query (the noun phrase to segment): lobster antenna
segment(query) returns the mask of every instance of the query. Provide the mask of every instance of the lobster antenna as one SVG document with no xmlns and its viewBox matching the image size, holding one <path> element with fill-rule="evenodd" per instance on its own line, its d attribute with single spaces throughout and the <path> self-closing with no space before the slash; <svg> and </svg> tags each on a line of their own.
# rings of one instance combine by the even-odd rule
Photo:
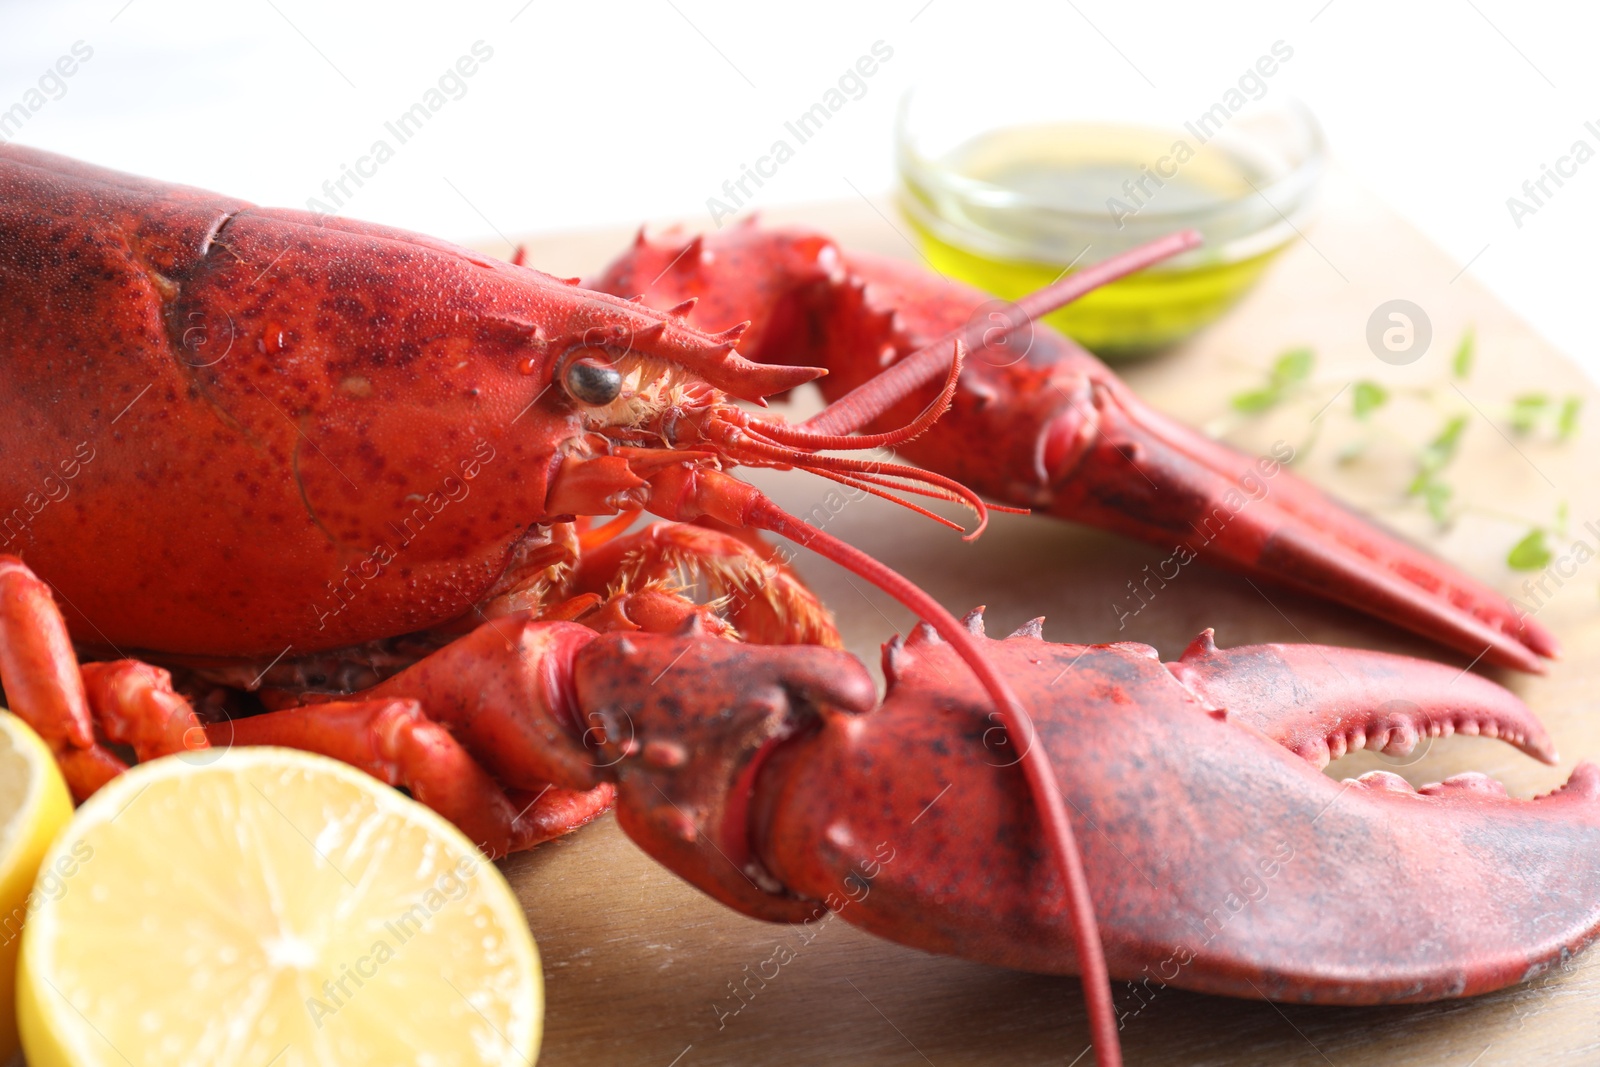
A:
<svg viewBox="0 0 1600 1067">
<path fill-rule="evenodd" d="M 872 487 L 877 486 L 961 503 L 973 512 L 978 522 L 973 532 L 964 536 L 964 540 L 975 540 L 987 527 L 989 510 L 1026 514 L 1026 509 L 987 504 L 965 485 L 938 474 L 902 464 L 813 454 L 816 449 L 855 450 L 899 445 L 929 430 L 949 408 L 965 359 L 966 345 L 957 337 L 941 393 L 910 423 L 886 433 L 856 436 L 815 434 L 780 423 L 752 420 L 745 435 L 724 445 L 736 461 L 751 462 L 753 457 L 778 461 L 890 500 L 959 531 L 962 527 L 900 497 Z"/>
<path fill-rule="evenodd" d="M 1022 742 L 1020 762 L 1046 839 L 1053 852 L 1064 887 L 1068 917 L 1074 939 L 1093 1046 L 1100 1067 L 1121 1067 L 1121 1054 L 1108 974 L 1082 858 L 1045 748 L 1035 744 L 1036 734 L 1032 720 L 1007 682 L 983 654 L 966 628 L 927 593 L 897 572 L 850 545 L 784 511 L 765 496 L 756 494 L 743 518 L 746 524 L 778 534 L 819 554 L 873 583 L 920 617 L 962 657 L 996 706 L 1006 733 Z"/>
<path fill-rule="evenodd" d="M 940 353 L 956 338 L 975 350 L 986 346 L 995 327 L 987 322 L 969 322 L 911 354 L 859 386 L 801 425 L 800 430 L 820 435 L 844 435 L 859 430 L 934 378 L 946 364 Z M 1163 237 L 1064 276 L 1011 305 L 1020 314 L 1002 328 L 1005 337 L 1041 316 L 1055 310 L 1108 283 L 1198 246 L 1202 239 L 1196 230 L 1184 230 Z"/>
<path fill-rule="evenodd" d="M 990 510 L 1012 513 L 1027 513 L 1026 509 L 987 504 L 974 492 L 959 482 L 933 472 L 903 464 L 863 460 L 852 457 L 820 456 L 797 452 L 780 446 L 766 445 L 752 438 L 742 444 L 743 452 L 732 457 L 739 462 L 750 463 L 754 456 L 780 460 L 795 469 L 826 476 L 824 472 L 842 473 L 858 480 L 935 498 L 961 503 L 973 512 L 978 521 L 972 533 L 964 535 L 964 540 L 974 540 L 985 530 Z M 901 498 L 890 495 L 885 497 L 906 506 L 913 506 Z"/>
<path fill-rule="evenodd" d="M 873 435 L 855 435 L 848 433 L 826 433 L 794 426 L 764 422 L 760 424 L 761 433 L 769 439 L 787 445 L 815 449 L 854 450 L 893 447 L 913 439 L 930 429 L 949 409 L 958 386 L 959 377 L 967 355 L 968 347 L 962 337 L 957 337 L 945 382 L 936 398 L 910 423 L 898 429 Z"/>
</svg>

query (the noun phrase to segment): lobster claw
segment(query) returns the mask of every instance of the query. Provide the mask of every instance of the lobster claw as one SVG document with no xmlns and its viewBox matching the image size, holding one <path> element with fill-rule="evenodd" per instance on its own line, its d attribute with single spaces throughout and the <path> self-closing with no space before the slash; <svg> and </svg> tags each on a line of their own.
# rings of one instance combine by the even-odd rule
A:
<svg viewBox="0 0 1600 1067">
<path fill-rule="evenodd" d="M 1600 768 L 1580 762 L 1562 788 L 1531 801 L 1511 798 L 1497 781 L 1471 772 L 1417 790 L 1396 774 L 1378 770 L 1339 783 L 1281 759 L 1281 750 L 1234 728 L 1232 782 L 1206 773 L 1217 794 L 1209 829 L 1193 849 L 1241 849 L 1241 842 L 1286 843 L 1276 883 L 1265 879 L 1250 918 L 1230 925 L 1204 947 L 1205 988 L 1248 996 L 1337 1003 L 1414 1001 L 1475 994 L 1530 979 L 1592 941 L 1600 924 Z M 1314 767 L 1348 746 L 1408 751 L 1419 734 L 1465 732 L 1496 736 L 1549 763 L 1556 755 L 1536 720 L 1513 695 L 1483 678 L 1434 664 L 1373 652 L 1274 644 L 1219 652 L 1206 631 L 1168 670 L 1207 706 L 1225 707 L 1227 719 L 1296 752 Z"/>
<path fill-rule="evenodd" d="M 1369 651 L 1277 645 L 1218 651 L 1206 633 L 1175 663 L 1164 665 L 1147 645 L 1051 645 L 1032 627 L 982 647 L 1028 705 L 1075 824 L 1112 976 L 1226 995 L 1335 1004 L 1389 1003 L 1471 995 L 1526 980 L 1565 959 L 1600 934 L 1600 769 L 1581 763 L 1561 790 L 1532 801 L 1511 798 L 1485 775 L 1461 775 L 1419 790 L 1387 771 L 1337 783 L 1316 767 L 1326 754 L 1359 744 L 1401 753 L 1425 733 L 1470 732 L 1499 737 L 1542 759 L 1554 759 L 1549 740 L 1526 706 L 1497 685 L 1442 665 Z M 998 743 L 981 692 L 962 675 L 950 647 L 921 631 L 885 650 L 891 689 L 879 708 L 792 742 L 757 781 L 752 834 L 764 866 L 792 893 L 824 900 L 852 870 L 862 888 L 841 916 L 882 936 L 930 951 L 1041 973 L 1073 973 L 1078 968 L 1061 895 L 1013 749 Z"/>
<path fill-rule="evenodd" d="M 1195 556 L 1381 617 L 1495 665 L 1542 673 L 1542 660 L 1559 652 L 1554 636 L 1495 591 L 1379 527 L 1281 468 L 1294 457 L 1293 447 L 1280 443 L 1271 454 L 1253 460 L 1153 410 L 1087 356 L 1063 363 L 1055 382 L 1061 403 L 1040 434 L 1041 461 L 1050 487 L 1041 508 L 1057 516 L 1107 528 L 1173 549 L 1173 571 Z"/>
</svg>

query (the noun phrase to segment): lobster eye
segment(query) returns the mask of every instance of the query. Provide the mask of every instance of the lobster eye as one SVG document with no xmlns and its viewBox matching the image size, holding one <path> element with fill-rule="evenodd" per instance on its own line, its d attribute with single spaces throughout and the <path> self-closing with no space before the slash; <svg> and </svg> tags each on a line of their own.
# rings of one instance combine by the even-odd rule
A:
<svg viewBox="0 0 1600 1067">
<path fill-rule="evenodd" d="M 563 374 L 563 385 L 567 392 L 578 401 L 593 406 L 603 406 L 617 399 L 621 392 L 623 380 L 621 373 L 611 366 L 593 360 L 583 359 L 570 363 Z"/>
</svg>

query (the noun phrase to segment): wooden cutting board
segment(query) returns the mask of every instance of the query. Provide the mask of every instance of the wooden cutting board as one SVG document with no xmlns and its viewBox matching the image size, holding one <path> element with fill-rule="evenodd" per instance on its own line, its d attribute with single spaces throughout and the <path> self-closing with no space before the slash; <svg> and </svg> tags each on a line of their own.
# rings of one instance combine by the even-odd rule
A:
<svg viewBox="0 0 1600 1067">
<path fill-rule="evenodd" d="M 1161 360 L 1125 368 L 1125 379 L 1158 407 L 1257 452 L 1282 439 L 1302 449 L 1301 473 L 1514 596 L 1529 577 L 1506 566 L 1507 550 L 1535 524 L 1551 525 L 1566 501 L 1567 534 L 1550 538 L 1558 556 L 1579 538 L 1600 549 L 1600 486 L 1583 464 L 1595 434 L 1556 444 L 1548 429 L 1521 436 L 1508 429 L 1508 406 L 1519 393 L 1581 394 L 1594 418 L 1595 394 L 1579 372 L 1428 241 L 1364 191 L 1336 173 L 1326 187 L 1320 218 L 1227 319 Z M 730 991 L 796 935 L 734 914 L 688 887 L 635 849 L 610 819 L 504 863 L 543 953 L 548 995 L 543 1067 L 605 1063 L 687 1067 L 717 1064 L 1088 1064 L 1086 1029 L 1077 981 L 1009 972 L 898 947 L 833 920 L 742 1008 Z M 1466 659 L 1356 614 L 1194 564 L 1119 631 L 1128 583 L 1167 553 L 1092 530 L 1045 519 L 999 516 L 977 544 L 871 499 L 845 508 L 829 529 L 911 577 L 956 612 L 987 603 L 992 633 L 1044 614 L 1047 638 L 1060 641 L 1144 640 L 1172 659 L 1203 626 L 1216 626 L 1221 644 L 1304 640 L 1387 649 L 1466 665 Z M 1123 1038 L 1129 1064 L 1453 1064 L 1600 1063 L 1600 950 L 1537 982 L 1473 1000 L 1377 1009 L 1338 1009 L 1246 1002 L 1165 990 L 1127 1023 Z M 1335 765 L 1339 777 L 1388 766 L 1421 785 L 1470 768 L 1490 772 L 1523 797 L 1559 785 L 1578 758 L 1600 758 L 1600 561 L 1548 578 L 1539 615 L 1565 642 L 1566 658 L 1540 679 L 1488 672 L 1517 691 L 1546 722 L 1564 758 L 1550 769 L 1493 742 L 1465 737 L 1434 744 L 1414 762 L 1359 755 Z M 850 649 L 876 668 L 878 645 L 912 620 L 893 601 L 805 554 L 798 569 L 834 609 Z M 905 227 L 887 204 L 857 200 L 767 216 L 823 228 L 848 246 L 914 258 Z M 1420 448 L 1457 412 L 1470 418 L 1448 478 L 1465 513 L 1444 533 L 1406 493 Z M 1377 305 L 1398 297 L 1420 304 L 1433 323 L 1431 349 L 1408 367 L 1381 363 L 1366 344 L 1367 320 Z M 1317 351 L 1315 374 L 1294 398 L 1261 417 L 1231 417 L 1228 397 L 1261 384 L 1276 355 L 1305 344 Z M 529 262 L 555 274 L 588 274 L 625 247 L 629 231 L 529 237 Z M 750 478 L 798 514 L 821 502 L 827 484 L 801 475 L 754 472 Z M 1351 415 L 1353 381 L 1378 382 L 1392 397 L 1364 426 Z M 1449 364 L 1466 326 L 1475 327 L 1478 355 L 1470 378 L 1454 382 Z M 1361 459 L 1341 464 L 1337 454 L 1366 440 Z"/>
</svg>

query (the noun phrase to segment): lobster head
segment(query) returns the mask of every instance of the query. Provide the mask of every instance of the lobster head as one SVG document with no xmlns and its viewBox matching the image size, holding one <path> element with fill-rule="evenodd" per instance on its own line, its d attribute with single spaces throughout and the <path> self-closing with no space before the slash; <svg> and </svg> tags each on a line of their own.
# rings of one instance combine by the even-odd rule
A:
<svg viewBox="0 0 1600 1067">
<path fill-rule="evenodd" d="M 582 298 L 622 305 L 618 321 L 593 324 L 554 343 L 534 336 L 546 351 L 541 363 L 550 380 L 534 403 L 545 405 L 547 418 L 568 420 L 570 430 L 557 438 L 545 512 L 554 515 L 646 511 L 680 521 L 708 515 L 736 526 L 776 527 L 758 517 L 773 506 L 748 486 L 721 475 L 725 467 L 756 466 L 801 469 L 894 501 L 955 529 L 960 526 L 911 503 L 891 491 L 962 501 L 977 514 L 980 532 L 988 509 L 971 489 L 940 475 L 883 460 L 819 455 L 824 450 L 882 450 L 921 434 L 949 408 L 965 354 L 960 340 L 943 347 L 945 383 L 936 400 L 905 426 L 877 435 L 850 435 L 816 431 L 742 408 L 735 400 L 764 405 L 764 398 L 826 374 L 822 368 L 753 363 L 734 352 L 735 341 L 750 324 L 744 321 L 718 334 L 703 334 L 681 321 L 696 302 L 694 298 L 659 313 L 632 302 L 584 292 Z"/>
</svg>

